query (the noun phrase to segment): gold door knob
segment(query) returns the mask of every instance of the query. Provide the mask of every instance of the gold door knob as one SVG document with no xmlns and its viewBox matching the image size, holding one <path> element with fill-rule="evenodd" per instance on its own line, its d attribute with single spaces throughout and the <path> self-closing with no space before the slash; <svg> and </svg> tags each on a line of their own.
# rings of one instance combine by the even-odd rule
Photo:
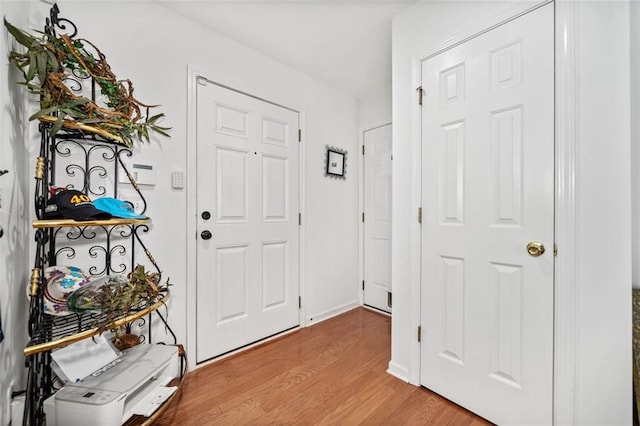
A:
<svg viewBox="0 0 640 426">
<path fill-rule="evenodd" d="M 533 257 L 538 257 L 545 253 L 545 248 L 543 244 L 541 242 L 537 241 L 532 241 L 527 244 L 526 248 L 528 253 Z"/>
</svg>

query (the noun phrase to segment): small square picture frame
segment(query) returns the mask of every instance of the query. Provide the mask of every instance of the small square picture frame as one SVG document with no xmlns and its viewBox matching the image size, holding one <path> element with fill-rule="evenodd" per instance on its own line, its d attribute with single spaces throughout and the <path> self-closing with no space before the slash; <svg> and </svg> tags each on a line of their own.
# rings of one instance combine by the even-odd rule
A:
<svg viewBox="0 0 640 426">
<path fill-rule="evenodd" d="M 345 177 L 345 167 L 346 153 L 342 151 L 332 147 L 328 147 L 327 150 L 326 165 L 326 169 L 325 171 L 327 176 L 343 178 Z"/>
</svg>

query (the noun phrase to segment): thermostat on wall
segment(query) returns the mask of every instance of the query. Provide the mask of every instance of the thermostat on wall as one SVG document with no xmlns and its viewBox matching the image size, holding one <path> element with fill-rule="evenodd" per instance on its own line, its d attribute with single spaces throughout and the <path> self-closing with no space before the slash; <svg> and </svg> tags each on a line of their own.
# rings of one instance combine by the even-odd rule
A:
<svg viewBox="0 0 640 426">
<path fill-rule="evenodd" d="M 151 164 L 131 161 L 127 163 L 125 160 L 124 165 L 128 171 L 139 185 L 156 185 L 156 172 L 155 167 Z M 124 169 L 119 169 L 119 183 L 129 183 L 129 180 Z"/>
</svg>

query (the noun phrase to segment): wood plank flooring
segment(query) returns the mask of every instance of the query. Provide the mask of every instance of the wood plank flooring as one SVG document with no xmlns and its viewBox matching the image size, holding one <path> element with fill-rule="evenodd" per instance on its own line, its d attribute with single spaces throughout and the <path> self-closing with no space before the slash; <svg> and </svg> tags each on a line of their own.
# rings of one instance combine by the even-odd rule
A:
<svg viewBox="0 0 640 426">
<path fill-rule="evenodd" d="M 181 394 L 156 425 L 256 425 L 260 424 L 335 425 L 485 425 L 490 423 L 449 401 L 425 389 L 410 385 L 386 373 L 387 365 L 390 358 L 390 319 L 361 307 L 311 327 L 305 328 L 263 345 L 200 368 L 188 374 Z"/>
</svg>

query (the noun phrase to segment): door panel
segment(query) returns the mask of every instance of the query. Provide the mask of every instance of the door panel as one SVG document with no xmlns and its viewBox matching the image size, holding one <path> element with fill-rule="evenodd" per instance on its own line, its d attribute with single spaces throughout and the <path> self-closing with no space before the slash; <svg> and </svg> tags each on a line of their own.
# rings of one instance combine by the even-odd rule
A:
<svg viewBox="0 0 640 426">
<path fill-rule="evenodd" d="M 263 174 L 262 179 L 263 183 L 262 206 L 263 220 L 268 221 L 284 221 L 288 220 L 288 202 L 289 192 L 288 183 L 286 178 L 288 174 L 287 165 L 287 158 L 264 155 L 262 158 L 263 162 Z"/>
<path fill-rule="evenodd" d="M 229 222 L 247 222 L 249 217 L 248 208 L 249 185 L 248 178 L 248 152 L 221 147 L 216 147 L 214 152 L 217 166 L 216 180 L 218 185 L 215 192 L 217 217 L 218 223 Z"/>
<path fill-rule="evenodd" d="M 197 336 L 196 359 L 201 362 L 298 325 L 298 144 L 297 139 L 298 113 L 219 86 L 200 81 L 197 95 L 197 205 L 198 209 L 197 292 Z M 202 231 L 211 231 L 211 239 L 203 238 Z M 201 212 L 211 212 L 211 219 L 204 219 Z"/>
<path fill-rule="evenodd" d="M 422 68 L 422 84 L 425 95 L 422 110 L 422 146 L 423 194 L 421 320 L 423 333 L 421 347 L 421 384 L 498 424 L 552 424 L 553 298 L 553 253 L 554 143 L 553 6 L 549 4 L 424 61 Z M 527 253 L 527 243 L 538 240 L 548 248 L 543 255 L 534 258 Z"/>
<path fill-rule="evenodd" d="M 264 295 L 262 309 L 264 310 L 271 309 L 275 309 L 286 304 L 287 298 L 287 260 L 289 257 L 286 242 L 276 242 L 274 243 L 263 243 L 262 250 L 263 277 L 262 278 Z"/>
<path fill-rule="evenodd" d="M 364 196 L 365 212 L 364 235 L 364 275 L 365 279 L 364 294 L 364 304 L 391 313 L 391 307 L 388 303 L 388 295 L 391 291 L 391 143 L 392 125 L 386 125 L 377 128 L 365 131 L 364 136 L 365 153 L 364 160 Z"/>
<path fill-rule="evenodd" d="M 235 247 L 218 247 L 215 252 L 215 265 L 217 273 L 215 282 L 216 286 L 215 299 L 218 315 L 215 322 L 216 326 L 243 318 L 248 317 L 248 272 L 248 246 L 237 246 Z"/>
</svg>

